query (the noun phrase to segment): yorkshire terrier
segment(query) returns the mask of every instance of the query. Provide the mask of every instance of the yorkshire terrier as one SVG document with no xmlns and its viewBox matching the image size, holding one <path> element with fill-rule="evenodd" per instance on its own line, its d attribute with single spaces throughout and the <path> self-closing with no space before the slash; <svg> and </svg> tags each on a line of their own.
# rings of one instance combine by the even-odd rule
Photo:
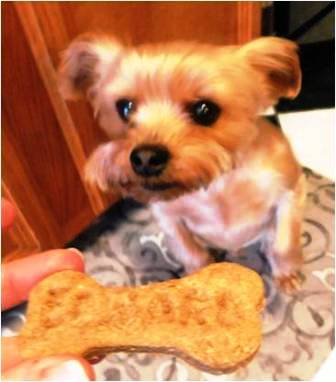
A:
<svg viewBox="0 0 336 382">
<path fill-rule="evenodd" d="M 110 141 L 99 146 L 90 157 L 86 169 L 87 180 L 97 184 L 102 190 L 117 189 L 123 194 L 149 204 L 154 215 L 169 240 L 173 252 L 183 263 L 187 272 L 192 272 L 212 262 L 208 247 L 228 250 L 236 254 L 252 243 L 260 241 L 271 266 L 274 279 L 286 292 L 299 288 L 302 259 L 300 240 L 300 230 L 305 197 L 305 178 L 288 141 L 280 130 L 260 116 L 263 111 L 281 98 L 295 98 L 300 90 L 301 76 L 297 47 L 292 41 L 274 37 L 262 37 L 241 46 L 217 46 L 184 42 L 128 47 L 111 38 L 83 36 L 74 41 L 64 53 L 59 71 L 60 91 L 66 99 L 86 98 L 91 104 L 101 126 L 110 137 Z"/>
</svg>

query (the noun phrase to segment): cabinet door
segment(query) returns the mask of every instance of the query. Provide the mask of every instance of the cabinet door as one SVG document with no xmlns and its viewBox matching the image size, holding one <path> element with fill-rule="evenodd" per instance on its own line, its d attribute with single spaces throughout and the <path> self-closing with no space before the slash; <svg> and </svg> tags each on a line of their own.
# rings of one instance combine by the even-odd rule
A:
<svg viewBox="0 0 336 382">
<path fill-rule="evenodd" d="M 260 20 L 261 2 L 254 2 L 244 1 L 238 2 L 232 1 L 213 2 L 209 1 L 197 2 L 182 1 L 174 2 L 157 1 L 153 2 L 122 2 L 115 1 L 111 2 L 59 2 L 57 7 L 60 12 L 70 39 L 83 32 L 100 31 L 110 33 L 131 43 L 158 42 L 184 39 L 189 40 L 220 44 L 240 44 L 260 35 Z M 41 3 L 40 9 L 51 7 Z M 53 6 L 52 10 L 57 9 Z"/>
<path fill-rule="evenodd" d="M 17 208 L 37 240 L 38 246 L 32 247 L 23 241 L 22 246 L 14 251 L 20 250 L 25 253 L 62 246 L 77 234 L 99 213 L 106 207 L 107 203 L 102 195 L 83 181 L 82 170 L 86 156 L 67 107 L 58 93 L 54 68 L 51 63 L 47 51 L 43 51 L 43 40 L 36 31 L 37 24 L 32 23 L 28 28 L 22 22 L 22 16 L 16 7 L 16 3 L 4 3 L 2 7 L 2 132 L 2 178 Z M 13 240 L 9 245 L 5 244 L 5 252 L 13 252 Z M 18 237 L 14 242 L 18 242 L 23 237 Z"/>
</svg>

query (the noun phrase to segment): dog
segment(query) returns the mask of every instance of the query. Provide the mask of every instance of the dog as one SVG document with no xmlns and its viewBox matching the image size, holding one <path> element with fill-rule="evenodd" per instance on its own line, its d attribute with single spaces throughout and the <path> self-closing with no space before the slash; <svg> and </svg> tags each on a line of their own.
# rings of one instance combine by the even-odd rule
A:
<svg viewBox="0 0 336 382">
<path fill-rule="evenodd" d="M 99 146 L 89 158 L 86 169 L 87 179 L 105 191 L 118 189 L 122 194 L 149 204 L 153 213 L 168 239 L 173 252 L 185 266 L 186 272 L 193 272 L 213 261 L 207 248 L 211 247 L 228 250 L 238 254 L 253 242 L 260 241 L 271 267 L 274 280 L 286 292 L 295 291 L 300 285 L 300 269 L 303 262 L 300 241 L 301 224 L 305 198 L 305 177 L 288 141 L 280 130 L 260 116 L 266 108 L 277 103 L 280 98 L 296 98 L 301 86 L 301 73 L 296 43 L 278 37 L 262 37 L 240 46 L 218 46 L 188 42 L 179 42 L 132 47 L 124 45 L 114 38 L 84 35 L 74 40 L 63 54 L 59 71 L 59 89 L 66 100 L 86 98 L 92 106 L 96 118 L 111 140 Z"/>
</svg>

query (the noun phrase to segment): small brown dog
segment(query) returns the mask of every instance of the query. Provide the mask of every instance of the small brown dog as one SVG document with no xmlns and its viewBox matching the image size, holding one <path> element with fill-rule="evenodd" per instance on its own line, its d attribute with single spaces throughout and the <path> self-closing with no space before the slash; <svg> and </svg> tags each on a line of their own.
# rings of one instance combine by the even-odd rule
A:
<svg viewBox="0 0 336 382">
<path fill-rule="evenodd" d="M 274 37 L 259 38 L 242 46 L 214 46 L 181 42 L 161 45 L 145 45 L 134 48 L 123 46 L 115 40 L 102 37 L 81 37 L 73 42 L 64 54 L 60 70 L 60 89 L 66 99 L 85 97 L 89 100 L 102 127 L 111 136 L 111 141 L 97 148 L 89 160 L 87 167 L 87 177 L 102 189 L 119 188 L 123 194 L 151 204 L 152 210 L 171 243 L 175 255 L 182 260 L 189 273 L 211 262 L 207 246 L 237 251 L 260 239 L 276 280 L 283 289 L 289 291 L 299 286 L 299 269 L 301 265 L 300 228 L 305 196 L 305 178 L 288 142 L 281 131 L 258 116 L 264 109 L 276 103 L 280 97 L 293 98 L 298 94 L 301 84 L 301 75 L 296 45 L 289 41 Z"/>
</svg>

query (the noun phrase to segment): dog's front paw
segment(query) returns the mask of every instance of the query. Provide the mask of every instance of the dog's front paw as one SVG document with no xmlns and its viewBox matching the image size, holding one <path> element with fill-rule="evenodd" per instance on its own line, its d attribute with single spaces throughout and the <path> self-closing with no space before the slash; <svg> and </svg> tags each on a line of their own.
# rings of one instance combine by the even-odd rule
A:
<svg viewBox="0 0 336 382">
<path fill-rule="evenodd" d="M 280 275 L 275 277 L 274 279 L 275 283 L 284 293 L 288 294 L 292 294 L 296 293 L 300 289 L 305 278 L 303 274 L 299 271 L 295 271 L 287 275 Z"/>
</svg>

